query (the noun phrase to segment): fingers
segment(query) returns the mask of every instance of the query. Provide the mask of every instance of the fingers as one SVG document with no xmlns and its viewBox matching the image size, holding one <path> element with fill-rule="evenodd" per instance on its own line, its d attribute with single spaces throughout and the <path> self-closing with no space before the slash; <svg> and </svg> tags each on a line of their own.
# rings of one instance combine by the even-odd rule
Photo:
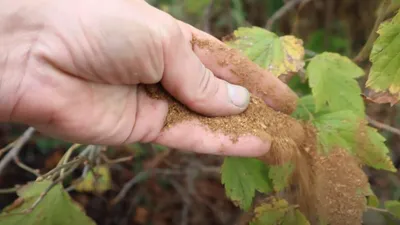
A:
<svg viewBox="0 0 400 225">
<path fill-rule="evenodd" d="M 166 90 L 179 101 L 191 109 L 201 114 L 212 116 L 222 116 L 236 114 L 243 112 L 247 108 L 249 101 L 249 93 L 245 88 L 235 85 L 230 84 L 224 80 L 216 77 L 211 70 L 208 69 L 193 52 L 191 46 L 190 41 L 185 38 L 178 25 L 174 20 L 175 28 L 172 24 L 169 31 L 172 35 L 169 40 L 166 40 L 164 44 L 164 65 L 165 63 L 164 74 L 161 83 Z"/>
<path fill-rule="evenodd" d="M 198 41 L 193 44 L 193 50 L 202 63 L 218 77 L 231 83 L 240 85 L 245 87 L 252 93 L 262 98 L 268 105 L 276 110 L 289 114 L 293 112 L 296 108 L 297 96 L 288 86 L 273 75 L 252 62 L 246 57 L 242 56 L 239 52 L 233 49 L 229 49 L 225 44 L 210 35 L 182 22 L 178 22 L 187 39 L 192 40 L 193 35 Z"/>
<path fill-rule="evenodd" d="M 216 132 L 212 132 L 204 126 L 195 121 L 185 121 L 176 124 L 169 128 L 163 129 L 164 120 L 167 116 L 168 109 L 167 104 L 164 100 L 159 100 L 148 97 L 144 90 L 139 87 L 138 94 L 138 110 L 136 114 L 136 122 L 131 136 L 127 139 L 126 143 L 138 142 L 148 142 L 157 143 L 168 147 L 185 151 L 197 152 L 203 154 L 226 155 L 248 157 L 259 157 L 266 153 L 270 148 L 271 142 L 260 139 L 254 136 L 248 136 L 240 137 L 237 142 L 233 143 L 230 137 Z"/>
</svg>

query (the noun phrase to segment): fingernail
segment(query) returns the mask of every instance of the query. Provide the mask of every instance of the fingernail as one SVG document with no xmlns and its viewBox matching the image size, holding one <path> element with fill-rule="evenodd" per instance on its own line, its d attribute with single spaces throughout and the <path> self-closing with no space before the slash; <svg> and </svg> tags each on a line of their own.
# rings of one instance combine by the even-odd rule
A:
<svg viewBox="0 0 400 225">
<path fill-rule="evenodd" d="M 228 93 L 232 104 L 233 103 L 236 106 L 241 108 L 245 108 L 248 106 L 250 98 L 250 95 L 247 89 L 241 86 L 235 85 L 228 83 L 227 84 Z"/>
</svg>

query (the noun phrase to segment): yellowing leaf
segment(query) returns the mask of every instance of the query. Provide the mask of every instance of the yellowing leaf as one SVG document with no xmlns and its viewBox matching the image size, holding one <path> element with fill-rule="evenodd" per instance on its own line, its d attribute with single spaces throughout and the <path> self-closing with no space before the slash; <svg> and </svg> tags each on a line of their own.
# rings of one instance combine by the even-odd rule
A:
<svg viewBox="0 0 400 225">
<path fill-rule="evenodd" d="M 364 115 L 364 109 L 365 109 L 359 85 L 355 79 L 363 75 L 364 71 L 355 64 L 348 58 L 335 53 L 330 53 L 326 52 L 313 57 L 307 67 L 307 75 L 309 79 L 309 83 L 312 90 L 312 95 L 314 96 L 317 112 L 326 107 L 327 106 L 330 111 L 351 110 L 355 112 L 358 116 Z"/>
<path fill-rule="evenodd" d="M 254 213 L 255 211 L 255 216 L 252 221 L 250 225 L 275 225 L 279 224 L 283 221 L 286 214 L 289 210 L 289 206 L 287 201 L 283 199 L 276 199 L 274 197 L 270 203 L 264 203 L 259 206 L 255 208 Z"/>
<path fill-rule="evenodd" d="M 250 223 L 250 225 L 311 225 L 307 219 L 296 207 L 289 205 L 285 199 L 279 199 L 272 197 L 267 202 L 263 203 L 254 209 L 255 216 Z"/>
<path fill-rule="evenodd" d="M 276 76 L 279 76 L 283 74 L 288 74 L 293 72 L 297 72 L 304 67 L 304 49 L 302 40 L 298 39 L 293 36 L 285 36 L 279 37 L 274 33 L 259 27 L 241 27 L 235 31 L 231 40 L 225 41 L 228 45 L 239 50 L 251 60 L 269 71 Z"/>
<path fill-rule="evenodd" d="M 279 191 L 283 190 L 288 184 L 290 178 L 294 168 L 294 164 L 291 162 L 289 162 L 282 165 L 273 165 L 269 166 L 269 177 L 272 181 L 274 190 L 278 192 Z"/>
<path fill-rule="evenodd" d="M 20 204 L 15 207 L 8 207 L 6 212 L 0 213 L 0 224 L 5 225 L 62 225 L 69 225 L 73 224 L 86 225 L 95 225 L 95 222 L 91 218 L 87 217 L 80 207 L 73 202 L 67 192 L 64 191 L 62 185 L 58 184 L 53 187 L 44 197 L 34 210 L 29 213 L 24 213 L 24 210 L 31 208 L 32 205 L 43 192 L 51 185 L 51 181 L 42 181 L 28 184 L 19 190 L 18 194 L 22 200 L 23 198 L 22 204 Z"/>
<path fill-rule="evenodd" d="M 400 201 L 396 201 L 390 200 L 384 203 L 386 209 L 397 218 L 399 218 L 400 220 Z"/>
<path fill-rule="evenodd" d="M 102 193 L 110 189 L 111 187 L 111 180 L 109 168 L 106 166 L 98 166 L 93 169 L 93 170 L 95 174 L 90 170 L 89 169 L 88 173 L 84 179 L 76 185 L 75 189 L 78 191 L 83 192 L 91 192 Z"/>
<path fill-rule="evenodd" d="M 376 91 L 384 91 L 388 90 L 390 93 L 398 95 L 400 91 L 400 21 L 400 13 L 398 13 L 391 21 L 385 22 L 381 24 L 377 32 L 379 35 L 373 46 L 372 51 L 370 55 L 370 60 L 372 64 L 366 86 Z"/>
<path fill-rule="evenodd" d="M 271 191 L 271 187 L 270 182 L 267 177 L 268 177 L 268 171 L 266 166 L 260 161 L 256 159 L 249 158 L 233 157 L 226 157 L 222 166 L 222 182 L 225 186 L 227 196 L 236 204 L 240 206 L 242 209 L 247 210 L 249 209 L 251 205 L 256 191 L 259 191 L 263 193 L 267 193 Z"/>
</svg>

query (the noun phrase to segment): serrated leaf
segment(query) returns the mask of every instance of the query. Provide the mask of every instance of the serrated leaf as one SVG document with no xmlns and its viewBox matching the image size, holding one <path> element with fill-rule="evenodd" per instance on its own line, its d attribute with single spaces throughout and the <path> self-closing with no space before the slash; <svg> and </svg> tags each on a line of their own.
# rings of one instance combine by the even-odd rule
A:
<svg viewBox="0 0 400 225">
<path fill-rule="evenodd" d="M 80 207 L 72 201 L 70 197 L 60 184 L 56 185 L 47 193 L 43 199 L 32 212 L 25 214 L 20 214 L 25 210 L 30 208 L 31 206 L 44 191 L 48 188 L 51 183 L 50 181 L 43 181 L 39 182 L 31 183 L 25 186 L 18 191 L 18 195 L 23 199 L 22 204 L 17 205 L 14 207 L 9 207 L 7 212 L 3 211 L 0 215 L 0 223 L 3 225 L 55 225 L 53 224 L 62 225 L 78 224 L 81 225 L 95 225 L 95 222 L 91 218 L 87 217 Z"/>
<path fill-rule="evenodd" d="M 320 144 L 319 148 L 322 152 L 327 153 L 332 149 L 336 147 L 342 147 L 352 154 L 357 156 L 363 163 L 377 169 L 382 169 L 394 172 L 396 170 L 390 158 L 388 157 L 389 151 L 385 144 L 385 138 L 378 133 L 376 129 L 368 126 L 365 121 L 359 118 L 352 111 L 346 110 L 348 111 L 340 111 L 331 113 L 321 114 L 314 117 L 313 123 L 318 131 L 318 140 Z"/>
<path fill-rule="evenodd" d="M 230 46 L 239 50 L 251 60 L 269 71 L 276 76 L 279 76 L 283 74 L 287 74 L 298 71 L 304 67 L 304 49 L 302 40 L 298 39 L 293 36 L 285 36 L 279 37 L 274 33 L 259 27 L 242 27 L 233 32 L 233 39 L 225 42 Z"/>
<path fill-rule="evenodd" d="M 106 191 L 110 190 L 111 186 L 111 175 L 108 167 L 106 166 L 98 166 L 93 169 L 93 171 L 91 170 L 90 169 L 84 179 L 80 182 L 76 184 L 75 189 L 76 190 L 80 192 L 86 192 L 103 193 Z M 94 172 L 95 174 L 92 173 Z"/>
<path fill-rule="evenodd" d="M 390 152 L 386 145 L 384 144 L 385 138 L 380 134 L 378 132 L 375 128 L 369 127 L 365 124 L 360 124 L 361 128 L 358 131 L 356 139 L 358 144 L 353 148 L 360 149 L 356 153 L 363 163 L 376 169 L 381 169 L 393 172 L 396 172 L 397 170 L 394 166 L 392 161 L 388 155 Z"/>
<path fill-rule="evenodd" d="M 321 150 L 326 153 L 327 153 L 332 149 L 336 147 L 341 147 L 346 149 L 351 150 L 354 145 L 356 132 L 357 128 L 358 128 L 357 123 L 357 118 L 352 111 L 346 110 L 348 111 L 341 111 L 324 114 L 319 116 L 314 119 L 313 123 L 316 127 L 318 131 L 318 138 L 320 145 Z"/>
<path fill-rule="evenodd" d="M 289 210 L 289 206 L 287 201 L 283 199 L 276 199 L 274 197 L 270 203 L 264 203 L 259 206 L 255 208 L 254 213 L 255 211 L 255 216 L 252 221 L 250 225 L 275 225 L 280 224 L 283 220 L 286 214 Z"/>
<path fill-rule="evenodd" d="M 312 58 L 307 68 L 307 75 L 309 79 L 309 83 L 315 100 L 317 112 L 326 107 L 327 106 L 330 111 L 350 110 L 354 111 L 357 115 L 363 115 L 365 107 L 361 95 L 361 90 L 355 78 L 363 76 L 364 71 L 355 64 L 348 58 L 335 53 L 325 52 Z"/>
<path fill-rule="evenodd" d="M 282 223 L 282 225 L 310 225 L 310 223 L 307 219 L 299 210 L 295 209 L 294 210 L 292 209 L 286 214 Z"/>
<path fill-rule="evenodd" d="M 245 210 L 249 209 L 252 203 L 256 191 L 261 191 L 259 192 L 266 193 L 271 192 L 271 185 L 268 179 L 268 170 L 264 163 L 256 159 L 249 158 L 233 157 L 226 157 L 222 166 L 222 182 L 225 186 L 227 196 L 236 204 L 241 208 Z"/>
<path fill-rule="evenodd" d="M 384 205 L 387 210 L 397 218 L 399 218 L 400 220 L 400 201 L 388 200 L 390 201 L 385 201 Z"/>
<path fill-rule="evenodd" d="M 378 207 L 380 203 L 379 204 L 379 200 L 378 198 L 372 190 L 370 186 L 369 188 L 368 186 L 367 191 L 365 194 L 367 197 L 367 205 L 371 207 Z M 363 193 L 363 191 L 360 192 Z"/>
<path fill-rule="evenodd" d="M 376 91 L 384 91 L 388 90 L 391 94 L 399 94 L 400 90 L 400 20 L 400 13 L 396 13 L 398 14 L 390 21 L 382 23 L 377 31 L 379 35 L 373 46 L 370 56 L 370 60 L 372 64 L 366 86 Z"/>
<path fill-rule="evenodd" d="M 294 168 L 294 164 L 291 162 L 289 162 L 282 165 L 273 165 L 269 166 L 269 174 L 268 172 L 269 177 L 272 181 L 273 187 L 276 192 L 278 192 L 282 190 L 286 187 L 287 187 L 288 183 Z"/>
</svg>

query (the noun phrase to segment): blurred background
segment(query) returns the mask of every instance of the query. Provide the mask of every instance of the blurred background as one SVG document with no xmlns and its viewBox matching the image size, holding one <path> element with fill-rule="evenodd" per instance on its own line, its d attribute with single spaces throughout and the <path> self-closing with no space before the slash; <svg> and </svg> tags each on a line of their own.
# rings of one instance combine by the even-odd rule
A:
<svg viewBox="0 0 400 225">
<path fill-rule="evenodd" d="M 114 164 L 103 171 L 105 177 L 98 186 L 104 187 L 104 191 L 94 191 L 90 184 L 85 188 L 68 190 L 72 197 L 84 207 L 88 215 L 100 225 L 165 225 L 169 224 L 192 225 L 240 225 L 247 217 L 226 198 L 224 189 L 220 181 L 219 167 L 223 159 L 217 156 L 210 156 L 179 152 L 160 146 L 140 143 L 131 145 L 108 149 L 107 156 L 114 159 L 133 155 L 132 159 L 118 164 Z M 238 27 L 252 25 L 269 28 L 279 35 L 292 34 L 303 40 L 309 56 L 326 51 L 336 52 L 351 58 L 355 57 L 366 41 L 373 27 L 381 0 L 375 0 L 148 0 L 149 3 L 181 20 L 220 38 L 231 33 Z M 61 142 L 35 133 L 23 148 L 19 156 L 21 161 L 30 167 L 46 171 L 55 167 L 62 156 L 72 143 Z M 396 167 L 400 168 L 400 131 L 395 129 L 399 128 L 400 116 L 397 105 L 392 107 L 388 104 L 377 104 L 366 100 L 367 112 L 375 126 L 382 128 L 389 126 L 395 130 L 391 132 L 380 128 L 381 133 L 386 137 Z M 396 175 L 370 169 L 366 169 L 374 191 L 380 200 L 400 200 L 400 173 Z M 0 188 L 7 188 L 17 184 L 23 184 L 37 177 L 11 162 L 0 174 Z M 0 124 L 0 146 L 4 146 L 18 138 L 28 127 L 18 125 Z M 400 224 L 400 223 L 378 212 L 366 211 L 363 223 L 369 225 L 382 224 Z M 310 89 L 300 76 L 294 76 L 288 83 L 300 95 L 309 93 Z M 11 203 L 16 198 L 16 194 L 0 194 L 0 209 Z M 66 183 L 81 175 L 79 169 Z M 155 169 L 156 173 L 148 173 L 149 169 Z M 363 66 L 368 73 L 367 61 Z M 362 87 L 365 80 L 360 80 Z M 394 4 L 393 9 L 398 7 Z"/>
</svg>

